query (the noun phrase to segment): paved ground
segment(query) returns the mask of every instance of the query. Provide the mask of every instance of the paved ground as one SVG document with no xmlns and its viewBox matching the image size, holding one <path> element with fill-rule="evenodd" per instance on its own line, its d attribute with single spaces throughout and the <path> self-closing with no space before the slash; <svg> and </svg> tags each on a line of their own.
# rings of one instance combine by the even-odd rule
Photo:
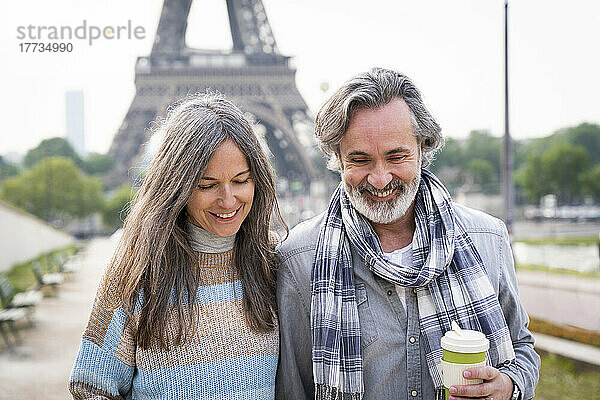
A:
<svg viewBox="0 0 600 400">
<path fill-rule="evenodd" d="M 520 297 L 529 315 L 545 320 L 554 322 L 559 324 L 570 325 L 595 331 L 600 333 L 600 280 L 545 272 L 519 271 L 518 275 Z"/>
<path fill-rule="evenodd" d="M 73 274 L 72 278 L 63 284 L 55 297 L 46 297 L 35 311 L 35 326 L 29 328 L 26 323 L 20 331 L 22 342 L 13 355 L 4 348 L 0 349 L 0 399 L 55 400 L 64 400 L 71 397 L 66 386 L 74 358 L 77 353 L 82 332 L 87 322 L 98 282 L 106 264 L 112 253 L 114 245 L 110 239 L 93 239 L 77 261 L 81 266 L 81 270 Z"/>
</svg>

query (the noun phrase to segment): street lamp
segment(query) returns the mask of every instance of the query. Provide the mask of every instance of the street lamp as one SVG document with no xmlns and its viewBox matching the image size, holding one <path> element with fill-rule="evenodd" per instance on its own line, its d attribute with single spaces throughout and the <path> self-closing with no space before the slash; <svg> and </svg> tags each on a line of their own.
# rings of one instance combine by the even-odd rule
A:
<svg viewBox="0 0 600 400">
<path fill-rule="evenodd" d="M 504 9 L 504 41 L 505 91 L 505 123 L 503 164 L 504 168 L 503 181 L 505 213 L 505 221 L 509 234 L 512 234 L 513 213 L 514 203 L 514 195 L 512 173 L 513 166 L 512 153 L 512 147 L 509 126 L 509 92 L 508 69 L 508 0 L 505 0 Z"/>
</svg>

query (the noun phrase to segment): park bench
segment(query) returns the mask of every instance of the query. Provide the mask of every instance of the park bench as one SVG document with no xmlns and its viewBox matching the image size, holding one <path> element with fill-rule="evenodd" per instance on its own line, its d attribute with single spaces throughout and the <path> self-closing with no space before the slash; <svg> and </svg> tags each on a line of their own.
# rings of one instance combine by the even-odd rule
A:
<svg viewBox="0 0 600 400">
<path fill-rule="evenodd" d="M 0 310 L 0 332 L 8 348 L 12 352 L 13 350 L 13 346 L 20 343 L 20 338 L 14 325 L 15 322 L 21 319 L 25 318 L 26 314 L 24 310 L 16 308 L 14 309 L 4 309 Z M 14 344 L 9 339 L 8 330 L 12 332 L 13 340 Z"/>
<path fill-rule="evenodd" d="M 63 253 L 54 256 L 54 262 L 57 267 L 59 272 L 63 273 L 65 276 L 69 276 L 71 274 L 80 271 L 81 263 L 74 257 L 70 257 Z"/>
<path fill-rule="evenodd" d="M 27 314 L 32 323 L 31 317 L 33 309 L 36 305 L 40 303 L 43 297 L 42 293 L 37 290 L 30 290 L 25 292 L 17 293 L 8 279 L 4 277 L 0 277 L 0 300 L 4 309 L 23 309 L 29 312 Z"/>
<path fill-rule="evenodd" d="M 46 287 L 51 287 L 55 293 L 58 286 L 64 282 L 64 278 L 63 274 L 59 272 L 49 273 L 43 274 L 39 263 L 35 263 L 32 267 L 33 272 L 38 283 L 39 289 Z"/>
</svg>

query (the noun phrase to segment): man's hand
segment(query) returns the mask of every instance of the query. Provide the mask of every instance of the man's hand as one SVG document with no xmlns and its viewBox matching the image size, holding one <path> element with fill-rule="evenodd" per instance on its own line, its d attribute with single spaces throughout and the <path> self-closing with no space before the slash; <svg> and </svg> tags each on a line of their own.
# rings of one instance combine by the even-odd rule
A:
<svg viewBox="0 0 600 400">
<path fill-rule="evenodd" d="M 500 372 L 496 368 L 489 366 L 484 366 L 465 370 L 463 376 L 468 379 L 483 379 L 483 383 L 470 385 L 454 385 L 449 388 L 450 394 L 449 400 L 466 400 L 476 398 L 482 399 L 505 400 L 510 400 L 513 390 L 513 382 L 509 376 Z"/>
</svg>

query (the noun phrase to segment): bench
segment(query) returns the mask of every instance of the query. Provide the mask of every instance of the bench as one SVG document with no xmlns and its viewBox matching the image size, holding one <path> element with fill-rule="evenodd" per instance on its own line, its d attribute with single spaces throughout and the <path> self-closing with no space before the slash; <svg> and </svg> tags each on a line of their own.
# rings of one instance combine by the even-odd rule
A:
<svg viewBox="0 0 600 400">
<path fill-rule="evenodd" d="M 0 332 L 10 352 L 14 352 L 13 347 L 20 343 L 20 338 L 13 323 L 25 317 L 26 313 L 23 309 L 4 309 L 0 311 Z M 13 344 L 9 339 L 8 331 L 11 331 L 13 336 Z M 5 325 L 7 328 L 5 331 Z"/>
<path fill-rule="evenodd" d="M 81 268 L 81 262 L 75 257 L 70 257 L 63 253 L 54 256 L 54 263 L 57 267 L 58 271 L 62 273 L 66 276 L 68 276 L 73 273 L 78 272 Z"/>
<path fill-rule="evenodd" d="M 35 306 L 40 303 L 43 298 L 42 293 L 37 290 L 30 290 L 25 292 L 17 293 L 8 279 L 4 277 L 0 277 L 0 298 L 3 308 L 8 309 L 24 309 L 28 312 L 28 316 L 31 322 L 32 322 L 31 318 L 32 312 Z"/>
<path fill-rule="evenodd" d="M 35 263 L 32 267 L 33 272 L 38 283 L 39 288 L 51 287 L 55 293 L 57 287 L 64 282 L 64 278 L 63 274 L 58 272 L 54 273 L 49 273 L 43 274 L 39 263 Z"/>
</svg>

